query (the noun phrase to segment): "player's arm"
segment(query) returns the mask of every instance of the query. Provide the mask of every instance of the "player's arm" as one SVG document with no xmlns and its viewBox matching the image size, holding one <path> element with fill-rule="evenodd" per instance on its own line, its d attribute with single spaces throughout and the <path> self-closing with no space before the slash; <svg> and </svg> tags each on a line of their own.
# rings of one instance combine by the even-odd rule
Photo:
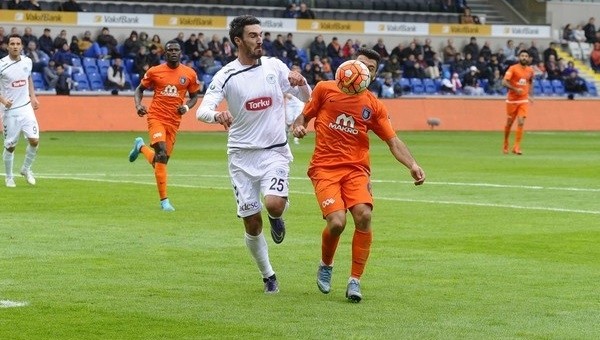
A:
<svg viewBox="0 0 600 340">
<path fill-rule="evenodd" d="M 297 87 L 297 92 L 296 90 L 295 96 L 302 101 L 306 103 L 310 98 L 312 91 L 311 87 L 308 84 L 305 78 L 299 72 L 295 71 L 290 71 L 288 75 L 288 79 L 292 88 Z"/>
<path fill-rule="evenodd" d="M 200 93 L 199 89 L 198 91 L 191 93 L 189 93 L 189 98 L 187 102 L 185 104 L 178 107 L 178 112 L 181 116 L 182 115 L 188 112 L 190 108 L 194 107 L 196 104 Z"/>
<path fill-rule="evenodd" d="M 12 105 L 12 100 L 6 98 L 0 95 L 0 104 L 5 105 L 3 106 L 7 109 L 10 109 Z"/>
<path fill-rule="evenodd" d="M 396 135 L 386 141 L 391 152 L 396 159 L 406 167 L 410 170 L 411 175 L 415 181 L 414 182 L 415 185 L 420 185 L 424 183 L 425 179 L 425 174 L 421 167 L 418 164 L 410 152 L 407 146 Z"/>
<path fill-rule="evenodd" d="M 218 79 L 212 79 L 211 86 L 204 96 L 202 101 L 196 113 L 196 117 L 197 119 L 206 123 L 217 123 L 223 125 L 226 131 L 233 122 L 233 117 L 228 110 L 222 111 L 217 111 L 216 109 L 218 105 L 224 98 L 223 91 L 220 86 L 217 86 Z"/>
<path fill-rule="evenodd" d="M 134 94 L 134 100 L 136 111 L 138 115 L 138 116 L 142 117 L 147 114 L 147 109 L 142 103 L 143 93 L 146 88 L 141 84 L 135 89 Z"/>
<path fill-rule="evenodd" d="M 28 86 L 30 99 L 32 106 L 34 110 L 37 110 L 39 106 L 39 102 L 36 95 L 34 90 L 34 86 L 33 81 L 31 75 L 30 75 L 28 79 Z"/>
<path fill-rule="evenodd" d="M 307 133 L 307 128 L 309 121 L 310 123 L 311 118 L 308 118 L 302 113 L 298 115 L 298 116 L 295 120 L 292 125 L 292 132 L 294 136 L 295 137 L 299 138 L 303 138 Z"/>
</svg>

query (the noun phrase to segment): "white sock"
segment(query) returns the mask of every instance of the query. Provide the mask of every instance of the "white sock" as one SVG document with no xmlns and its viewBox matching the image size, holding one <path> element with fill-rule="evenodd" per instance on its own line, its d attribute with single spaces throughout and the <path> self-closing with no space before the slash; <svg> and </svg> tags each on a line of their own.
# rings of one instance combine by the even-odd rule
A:
<svg viewBox="0 0 600 340">
<path fill-rule="evenodd" d="M 26 152 L 25 157 L 22 168 L 26 170 L 29 170 L 36 157 L 38 147 L 36 146 L 34 147 L 28 144 L 26 148 Z"/>
<path fill-rule="evenodd" d="M 268 246 L 263 233 L 262 233 L 257 236 L 252 236 L 245 232 L 245 242 L 248 249 L 251 255 L 254 259 L 264 279 L 273 275 L 276 272 L 274 272 L 270 263 L 268 252 Z"/>
<path fill-rule="evenodd" d="M 5 148 L 3 152 L 3 157 L 5 168 L 6 177 L 8 178 L 12 178 L 13 176 L 13 171 L 14 153 L 8 152 Z"/>
</svg>

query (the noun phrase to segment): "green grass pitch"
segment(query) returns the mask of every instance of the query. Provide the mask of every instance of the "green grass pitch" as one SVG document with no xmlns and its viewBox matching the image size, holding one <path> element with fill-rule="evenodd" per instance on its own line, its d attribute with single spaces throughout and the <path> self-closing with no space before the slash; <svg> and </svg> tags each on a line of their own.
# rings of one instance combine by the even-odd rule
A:
<svg viewBox="0 0 600 340">
<path fill-rule="evenodd" d="M 500 132 L 451 132 L 429 131 L 399 133 L 427 173 L 427 183 L 415 188 L 407 170 L 395 161 L 384 143 L 372 137 L 372 172 L 375 206 L 373 217 L 374 239 L 371 255 L 362 282 L 364 300 L 358 304 L 349 304 L 343 296 L 350 266 L 351 217 L 338 247 L 331 294 L 320 294 L 314 281 L 320 254 L 320 235 L 324 224 L 305 172 L 313 148 L 314 134 L 292 147 L 295 156 L 290 179 L 291 206 L 286 215 L 288 230 L 284 243 L 275 246 L 268 235 L 272 263 L 279 277 L 281 293 L 265 297 L 259 274 L 244 245 L 242 223 L 235 215 L 234 201 L 227 174 L 224 133 L 180 133 L 169 167 L 169 196 L 177 211 L 161 213 L 151 168 L 142 157 L 132 164 L 126 159 L 136 133 L 43 133 L 38 156 L 33 168 L 39 182 L 34 188 L 18 177 L 16 189 L 0 188 L 0 339 L 599 339 L 600 331 L 600 132 L 526 132 L 522 156 L 502 155 Z M 15 172 L 22 162 L 25 144 L 22 140 L 16 150 Z"/>
</svg>

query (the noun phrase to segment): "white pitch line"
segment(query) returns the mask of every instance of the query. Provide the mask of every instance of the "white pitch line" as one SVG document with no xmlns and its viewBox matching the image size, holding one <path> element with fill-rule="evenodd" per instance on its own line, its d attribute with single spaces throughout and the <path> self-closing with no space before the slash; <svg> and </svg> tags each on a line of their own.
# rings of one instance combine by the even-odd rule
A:
<svg viewBox="0 0 600 340">
<path fill-rule="evenodd" d="M 28 305 L 30 303 L 23 301 L 18 301 L 4 300 L 0 300 L 0 308 L 8 308 L 23 307 Z"/>
<path fill-rule="evenodd" d="M 590 210 L 546 207 L 524 206 L 505 204 L 501 204 L 474 202 L 451 201 L 435 200 L 424 200 L 412 199 L 394 198 L 377 196 L 376 199 L 381 200 L 396 201 L 418 203 L 454 205 L 476 206 L 481 207 L 506 208 L 530 210 L 561 212 L 600 215 L 600 211 L 596 210 Z M 146 185 L 156 185 L 153 181 L 149 182 L 120 180 L 114 180 L 103 178 L 69 177 L 66 175 L 50 175 L 38 176 L 40 178 L 77 180 L 94 182 L 117 183 L 122 183 Z M 231 190 L 231 187 L 200 186 L 196 185 L 176 184 L 169 184 L 173 187 L 205 189 L 222 190 Z M 313 192 L 292 191 L 290 193 L 306 195 L 314 195 Z M 222 178 L 228 178 L 228 176 L 219 176 L 207 175 L 201 177 Z M 381 182 L 404 183 L 413 183 L 408 181 L 381 181 Z M 511 188 L 524 188 L 517 186 L 508 186 Z M 459 185 L 459 183 L 450 183 L 449 185 Z M 306 179 L 305 177 L 296 179 Z M 577 188 L 568 188 L 570 190 Z"/>
</svg>

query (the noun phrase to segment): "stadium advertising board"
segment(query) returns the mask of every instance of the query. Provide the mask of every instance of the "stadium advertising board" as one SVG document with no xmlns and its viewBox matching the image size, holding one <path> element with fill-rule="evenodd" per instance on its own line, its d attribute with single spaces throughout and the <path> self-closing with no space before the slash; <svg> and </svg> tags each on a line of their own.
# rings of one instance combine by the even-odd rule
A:
<svg viewBox="0 0 600 340">
<path fill-rule="evenodd" d="M 491 26 L 487 25 L 461 24 L 429 24 L 429 35 L 454 36 L 491 36 Z"/>
<path fill-rule="evenodd" d="M 218 29 L 225 29 L 227 24 L 227 17 L 223 16 L 205 16 L 183 15 L 154 15 L 154 26 L 159 27 L 178 27 L 195 28 Z"/>
<path fill-rule="evenodd" d="M 77 24 L 85 26 L 96 26 L 119 27 L 153 27 L 153 15 L 149 14 L 126 14 L 104 13 L 93 13 L 79 12 L 77 19 Z"/>
<path fill-rule="evenodd" d="M 376 34 L 399 35 L 429 35 L 429 24 L 423 23 L 409 23 L 387 22 L 364 22 L 364 34 Z"/>
<path fill-rule="evenodd" d="M 363 21 L 350 21 L 328 20 L 320 20 L 300 19 L 296 19 L 297 24 L 296 31 L 323 32 L 346 33 L 364 33 L 365 26 Z"/>
<path fill-rule="evenodd" d="M 4 23 L 25 24 L 41 24 L 64 25 L 73 25 L 77 24 L 77 13 L 73 12 L 64 12 L 42 11 L 32 11 L 10 10 L 0 10 L 0 22 Z"/>
<path fill-rule="evenodd" d="M 264 32 L 270 31 L 281 32 L 292 32 L 296 31 L 296 19 L 274 18 L 268 18 L 260 17 L 258 18 L 261 22 L 261 26 Z M 235 18 L 236 17 L 228 17 L 228 23 Z"/>
<path fill-rule="evenodd" d="M 529 38 L 551 38 L 551 30 L 550 26 L 535 26 L 513 25 L 492 25 L 492 36 L 497 37 Z"/>
</svg>

